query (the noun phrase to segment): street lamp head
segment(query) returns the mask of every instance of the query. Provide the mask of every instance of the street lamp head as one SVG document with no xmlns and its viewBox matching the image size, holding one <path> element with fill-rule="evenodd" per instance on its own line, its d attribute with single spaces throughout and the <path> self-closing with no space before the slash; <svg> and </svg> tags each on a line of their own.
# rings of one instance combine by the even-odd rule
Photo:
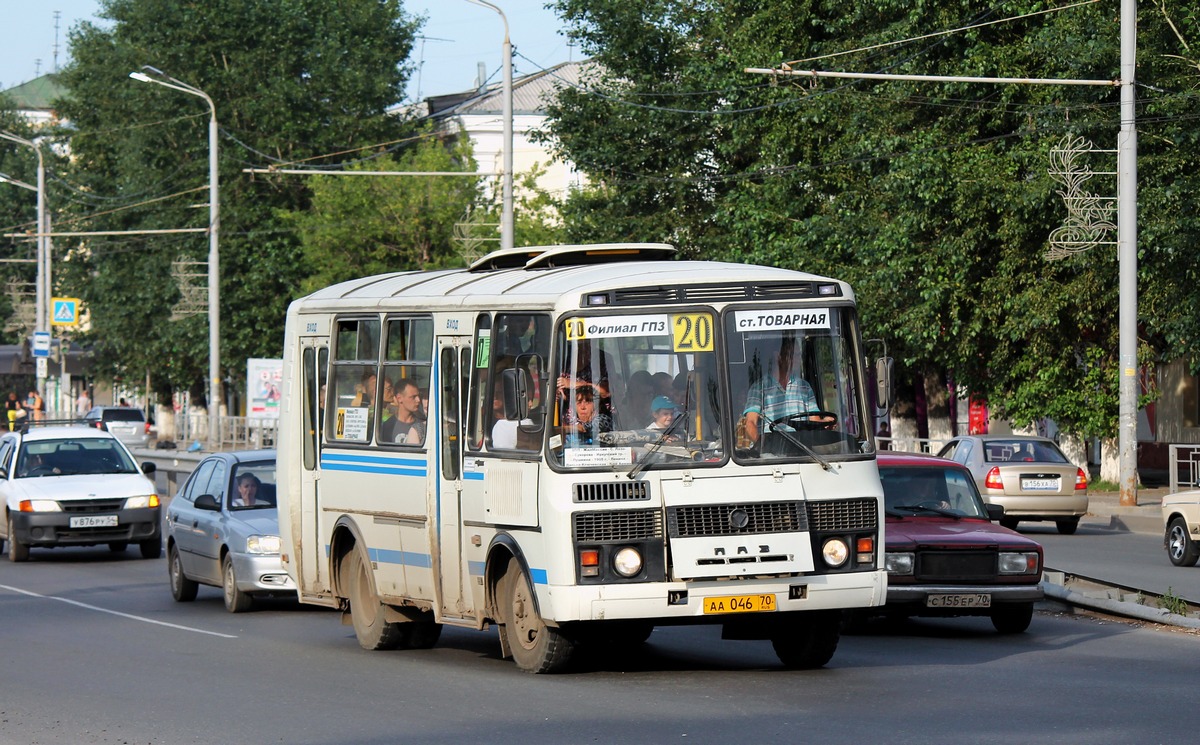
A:
<svg viewBox="0 0 1200 745">
<path fill-rule="evenodd" d="M 129 72 L 129 77 L 135 80 L 143 82 L 154 82 L 151 78 L 144 73 L 139 71 Z"/>
</svg>

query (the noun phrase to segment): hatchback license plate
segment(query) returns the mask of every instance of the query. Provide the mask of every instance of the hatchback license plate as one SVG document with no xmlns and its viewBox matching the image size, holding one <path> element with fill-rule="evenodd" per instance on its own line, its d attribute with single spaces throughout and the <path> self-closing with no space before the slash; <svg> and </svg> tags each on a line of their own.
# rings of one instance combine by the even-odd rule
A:
<svg viewBox="0 0 1200 745">
<path fill-rule="evenodd" d="M 987 593 L 972 593 L 968 594 L 945 594 L 928 596 L 926 601 L 927 607 L 936 608 L 985 608 L 991 606 L 991 596 Z"/>
<path fill-rule="evenodd" d="M 1060 480 L 1056 478 L 1050 479 L 1022 479 L 1021 484 L 1023 490 L 1030 491 L 1059 491 Z"/>
<path fill-rule="evenodd" d="M 776 611 L 776 599 L 774 594 L 758 594 L 756 595 L 728 596 L 724 597 L 704 597 L 703 613 L 710 614 Z"/>
<path fill-rule="evenodd" d="M 78 516 L 69 518 L 69 527 L 74 528 L 111 527 L 118 527 L 118 516 L 114 515 L 104 515 L 102 516 Z"/>
</svg>

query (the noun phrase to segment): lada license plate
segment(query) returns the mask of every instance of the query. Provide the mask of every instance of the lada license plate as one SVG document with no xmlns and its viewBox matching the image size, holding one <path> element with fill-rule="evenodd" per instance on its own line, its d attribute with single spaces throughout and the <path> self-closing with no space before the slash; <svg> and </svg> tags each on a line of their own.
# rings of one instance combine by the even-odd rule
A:
<svg viewBox="0 0 1200 745">
<path fill-rule="evenodd" d="M 1026 491 L 1058 491 L 1060 482 L 1058 478 L 1052 478 L 1048 479 L 1021 479 L 1022 489 Z"/>
<path fill-rule="evenodd" d="M 78 516 L 69 518 L 69 527 L 74 528 L 113 527 L 118 526 L 118 516 L 112 515 L 90 516 Z"/>
<path fill-rule="evenodd" d="M 937 608 L 986 608 L 991 606 L 991 595 L 987 593 L 968 593 L 964 594 L 941 594 L 927 596 L 926 607 Z"/>
<path fill-rule="evenodd" d="M 773 611 L 777 610 L 775 594 L 756 594 L 752 595 L 714 597 L 706 597 L 703 601 L 703 614 L 712 614 Z"/>
</svg>

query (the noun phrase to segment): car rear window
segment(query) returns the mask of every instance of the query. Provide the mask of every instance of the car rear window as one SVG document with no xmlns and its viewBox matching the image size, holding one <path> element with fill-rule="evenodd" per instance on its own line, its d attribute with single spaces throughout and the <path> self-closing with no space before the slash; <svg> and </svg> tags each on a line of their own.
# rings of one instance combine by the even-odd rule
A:
<svg viewBox="0 0 1200 745">
<path fill-rule="evenodd" d="M 993 440 L 985 443 L 985 457 L 987 462 L 996 462 L 1000 463 L 1013 462 L 1069 463 L 1067 459 L 1054 443 L 1022 440 Z"/>
<path fill-rule="evenodd" d="M 144 422 L 145 420 L 141 411 L 137 409 L 114 409 L 104 411 L 102 417 L 105 422 Z"/>
</svg>

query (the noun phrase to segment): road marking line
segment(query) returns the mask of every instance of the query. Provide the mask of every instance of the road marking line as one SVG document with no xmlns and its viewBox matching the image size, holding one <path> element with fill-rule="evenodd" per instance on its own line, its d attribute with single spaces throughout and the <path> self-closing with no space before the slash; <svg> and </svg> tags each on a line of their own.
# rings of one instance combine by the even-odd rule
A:
<svg viewBox="0 0 1200 745">
<path fill-rule="evenodd" d="M 5 585 L 0 585 L 0 589 L 4 589 L 13 592 L 42 599 L 47 599 L 61 602 L 96 611 L 102 612 L 129 619 L 176 629 L 215 636 L 222 638 L 233 639 L 238 638 L 237 636 L 165 622 L 112 610 L 61 597 L 44 595 L 23 589 Z"/>
</svg>

